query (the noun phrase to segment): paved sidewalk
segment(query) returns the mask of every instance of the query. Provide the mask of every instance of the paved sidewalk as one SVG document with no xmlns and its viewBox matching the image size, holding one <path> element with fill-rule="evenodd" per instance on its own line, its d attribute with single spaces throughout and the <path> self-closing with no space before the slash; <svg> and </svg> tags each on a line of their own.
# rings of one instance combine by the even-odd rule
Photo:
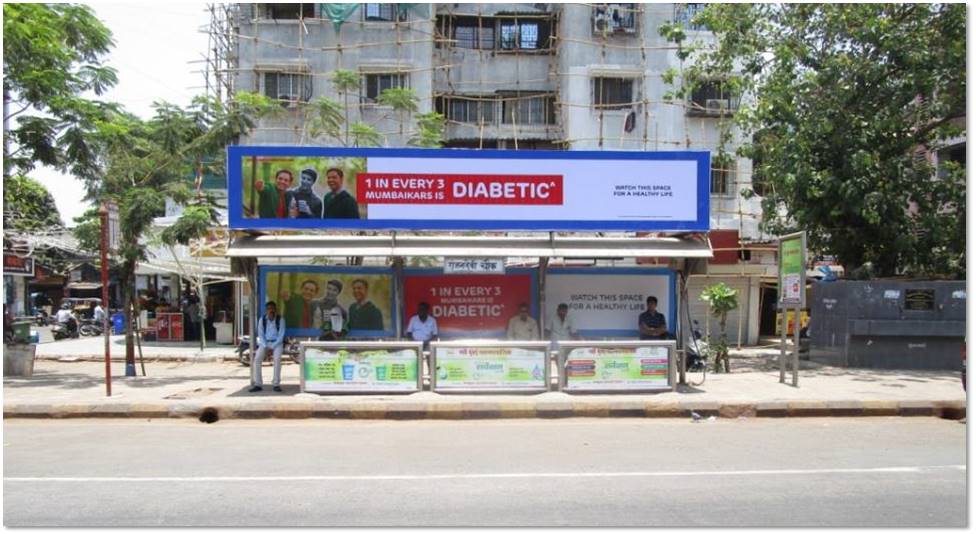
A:
<svg viewBox="0 0 976 534">
<path fill-rule="evenodd" d="M 142 341 L 141 347 L 144 362 L 173 361 L 213 361 L 236 360 L 236 345 L 218 345 L 212 340 L 208 340 L 206 349 L 200 350 L 199 341 L 191 342 L 170 342 Z M 104 338 L 99 336 L 47 342 L 43 342 L 37 345 L 36 356 L 38 360 L 83 361 L 104 361 Z M 125 335 L 112 335 L 110 339 L 110 351 L 112 361 L 125 361 Z M 135 355 L 138 364 L 139 350 L 137 345 Z"/>
<path fill-rule="evenodd" d="M 702 373 L 689 374 L 689 386 L 679 386 L 679 391 L 654 394 L 571 394 L 555 391 L 534 395 L 466 394 L 439 394 L 427 391 L 406 395 L 319 395 L 298 393 L 298 365 L 287 361 L 283 367 L 283 393 L 272 393 L 269 385 L 259 394 L 249 394 L 249 370 L 235 362 L 203 361 L 197 357 L 188 361 L 146 361 L 147 377 L 124 378 L 124 365 L 113 363 L 113 397 L 105 397 L 104 365 L 98 362 L 37 360 L 33 378 L 4 378 L 4 417 L 126 417 L 149 418 L 177 417 L 260 418 L 392 418 L 396 419 L 530 417 L 690 417 L 692 412 L 704 417 L 743 417 L 898 415 L 920 415 L 965 418 L 966 400 L 958 372 L 849 369 L 825 366 L 806 361 L 801 362 L 800 387 L 780 384 L 775 349 L 754 349 L 733 354 L 731 374 L 709 374 L 701 385 Z M 265 383 L 270 382 L 271 366 L 264 366 Z"/>
</svg>

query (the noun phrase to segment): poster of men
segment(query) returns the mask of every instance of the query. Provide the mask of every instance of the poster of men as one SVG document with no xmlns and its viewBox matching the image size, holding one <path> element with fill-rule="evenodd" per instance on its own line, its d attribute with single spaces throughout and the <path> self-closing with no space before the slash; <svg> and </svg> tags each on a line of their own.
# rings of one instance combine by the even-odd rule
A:
<svg viewBox="0 0 976 534">
<path fill-rule="evenodd" d="M 363 269 L 353 271 L 346 269 L 337 270 L 326 267 L 305 266 L 301 267 L 263 268 L 261 273 L 262 289 L 262 306 L 268 302 L 275 302 L 285 321 L 287 334 L 299 336 L 319 336 L 325 331 L 341 332 L 351 337 L 388 337 L 394 334 L 392 283 L 392 272 L 383 269 L 370 271 Z"/>
<path fill-rule="evenodd" d="M 247 219 L 366 219 L 366 205 L 360 206 L 356 199 L 356 176 L 365 170 L 366 158 L 266 156 L 246 156 L 242 162 L 242 187 L 243 215 Z"/>
</svg>

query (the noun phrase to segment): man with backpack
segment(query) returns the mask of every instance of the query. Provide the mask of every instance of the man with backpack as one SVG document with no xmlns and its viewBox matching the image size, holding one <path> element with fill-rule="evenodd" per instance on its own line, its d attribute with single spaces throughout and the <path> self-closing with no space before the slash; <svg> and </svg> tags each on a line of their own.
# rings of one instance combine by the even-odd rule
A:
<svg viewBox="0 0 976 534">
<path fill-rule="evenodd" d="M 257 392 L 262 390 L 262 364 L 267 352 L 271 351 L 273 360 L 273 391 L 281 393 L 280 380 L 281 361 L 286 328 L 284 318 L 277 315 L 276 304 L 269 301 L 266 306 L 266 315 L 261 317 L 258 321 L 257 330 L 257 337 L 258 345 L 256 353 L 251 362 L 251 378 L 252 386 L 248 392 Z"/>
</svg>

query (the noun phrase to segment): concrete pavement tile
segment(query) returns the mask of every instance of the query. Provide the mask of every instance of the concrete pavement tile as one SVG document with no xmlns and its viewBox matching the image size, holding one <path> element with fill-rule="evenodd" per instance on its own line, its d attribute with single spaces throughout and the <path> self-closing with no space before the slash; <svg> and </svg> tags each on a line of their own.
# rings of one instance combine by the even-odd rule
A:
<svg viewBox="0 0 976 534">
<path fill-rule="evenodd" d="M 644 402 L 639 400 L 610 400 L 608 407 L 608 417 L 645 417 L 645 409 Z"/>
<path fill-rule="evenodd" d="M 657 418 L 685 417 L 689 414 L 681 408 L 678 401 L 649 400 L 644 403 L 644 411 L 646 417 Z"/>
<path fill-rule="evenodd" d="M 826 402 L 816 401 L 789 401 L 787 404 L 787 415 L 791 417 L 827 417 L 831 415 L 831 411 Z"/>
<path fill-rule="evenodd" d="M 756 404 L 756 417 L 786 417 L 788 414 L 788 403 L 784 401 L 773 401 L 771 402 L 760 402 Z"/>
<path fill-rule="evenodd" d="M 408 420 L 425 419 L 427 416 L 428 407 L 426 403 L 412 402 L 391 402 L 387 408 L 385 416 L 387 419 L 400 420 Z"/>
<path fill-rule="evenodd" d="M 501 401 L 498 403 L 500 411 L 500 417 L 505 418 L 536 418 L 536 411 L 535 407 L 536 403 L 534 399 L 525 399 L 514 401 Z"/>
<path fill-rule="evenodd" d="M 855 400 L 833 400 L 831 401 L 827 401 L 827 406 L 832 416 L 839 416 L 843 417 L 854 416 L 861 416 L 866 415 L 863 402 Z"/>
<path fill-rule="evenodd" d="M 754 417 L 756 416 L 756 408 L 755 403 L 746 402 L 744 403 L 721 403 L 719 410 L 719 417 L 725 418 Z"/>
<path fill-rule="evenodd" d="M 864 414 L 868 416 L 899 416 L 898 401 L 890 400 L 863 400 Z"/>
<path fill-rule="evenodd" d="M 604 399 L 574 399 L 572 403 L 574 417 L 608 417 L 610 412 L 610 402 Z"/>
<path fill-rule="evenodd" d="M 936 408 L 935 402 L 931 401 L 899 401 L 899 415 L 904 416 L 929 416 L 938 415 Z"/>
</svg>

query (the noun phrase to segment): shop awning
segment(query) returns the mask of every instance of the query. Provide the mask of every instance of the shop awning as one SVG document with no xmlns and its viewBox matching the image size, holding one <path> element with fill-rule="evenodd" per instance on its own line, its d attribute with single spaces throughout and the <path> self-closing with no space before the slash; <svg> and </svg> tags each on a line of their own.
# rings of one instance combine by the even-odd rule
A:
<svg viewBox="0 0 976 534">
<path fill-rule="evenodd" d="M 551 237 L 467 236 L 277 236 L 240 236 L 232 241 L 226 255 L 233 258 L 276 258 L 322 256 L 342 257 L 347 256 L 378 256 L 510 257 L 614 258 L 631 257 L 712 258 L 712 249 L 707 239 L 691 237 L 634 237 L 624 238 L 555 236 Z"/>
</svg>

